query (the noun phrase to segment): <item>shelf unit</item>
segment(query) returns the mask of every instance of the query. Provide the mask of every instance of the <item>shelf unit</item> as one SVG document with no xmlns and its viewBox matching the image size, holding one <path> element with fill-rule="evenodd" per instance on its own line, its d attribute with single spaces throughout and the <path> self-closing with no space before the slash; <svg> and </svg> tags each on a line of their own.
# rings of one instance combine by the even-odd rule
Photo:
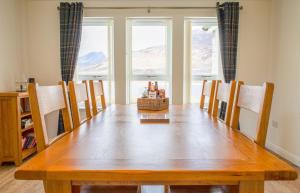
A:
<svg viewBox="0 0 300 193">
<path fill-rule="evenodd" d="M 28 93 L 24 92 L 7 92 L 5 93 L 0 93 L 0 165 L 4 162 L 14 162 L 18 167 L 23 161 L 23 160 L 33 154 L 37 151 L 36 146 L 32 148 L 23 149 L 22 144 L 22 137 L 29 133 L 34 132 L 34 125 L 33 123 L 26 127 L 27 128 L 22 128 L 21 123 L 21 119 L 32 118 L 30 110 Z"/>
</svg>

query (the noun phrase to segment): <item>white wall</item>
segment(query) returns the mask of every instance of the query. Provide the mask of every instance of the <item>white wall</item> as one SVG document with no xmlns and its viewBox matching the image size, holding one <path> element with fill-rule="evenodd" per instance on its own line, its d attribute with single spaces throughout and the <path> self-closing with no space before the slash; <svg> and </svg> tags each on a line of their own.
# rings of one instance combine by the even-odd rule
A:
<svg viewBox="0 0 300 193">
<path fill-rule="evenodd" d="M 20 23 L 19 19 L 21 14 L 21 6 L 22 2 L 17 0 L 1 0 L 0 13 L 0 60 L 0 92 L 12 91 L 15 90 L 15 81 L 23 81 L 24 75 L 22 75 L 21 64 L 21 36 L 20 29 L 21 31 Z"/>
<path fill-rule="evenodd" d="M 240 24 L 238 46 L 237 74 L 237 80 L 242 80 L 249 84 L 262 84 L 266 79 L 267 67 L 269 63 L 270 45 L 270 37 L 271 5 L 271 1 L 257 0 L 259 1 L 250 1 L 252 0 L 240 3 L 245 7 L 240 13 Z"/>
<path fill-rule="evenodd" d="M 272 50 L 271 57 L 271 62 L 268 68 L 268 75 L 273 82 L 275 82 L 275 90 L 271 120 L 273 120 L 273 127 L 271 122 L 269 139 L 268 142 L 270 147 L 277 152 L 300 166 L 300 97 L 300 89 L 299 85 L 300 79 L 300 29 L 300 21 L 299 23 L 300 14 L 299 10 L 300 4 L 300 0 L 273 0 L 272 25 L 272 42 L 271 46 Z"/>
<path fill-rule="evenodd" d="M 25 58 L 24 64 L 26 71 L 27 77 L 34 77 L 39 84 L 43 85 L 56 84 L 61 79 L 60 70 L 60 59 L 59 18 L 59 13 L 56 8 L 58 4 L 56 1 L 45 1 L 27 0 L 27 18 L 22 22 L 26 22 L 24 37 L 25 41 L 24 40 L 25 45 L 23 51 Z"/>
</svg>

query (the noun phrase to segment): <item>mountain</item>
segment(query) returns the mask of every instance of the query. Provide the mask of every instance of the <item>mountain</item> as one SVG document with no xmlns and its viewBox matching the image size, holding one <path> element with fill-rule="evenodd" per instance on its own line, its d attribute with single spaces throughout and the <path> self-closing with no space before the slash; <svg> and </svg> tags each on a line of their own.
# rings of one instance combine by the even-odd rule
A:
<svg viewBox="0 0 300 193">
<path fill-rule="evenodd" d="M 164 45 L 155 46 L 133 51 L 132 56 L 132 69 L 134 70 L 134 74 L 141 74 L 139 75 L 148 74 L 163 74 L 166 70 L 166 56 L 166 50 Z M 202 30 L 194 30 L 192 38 L 192 47 L 193 69 L 195 74 L 207 74 L 211 73 L 213 69 L 212 67 L 213 57 L 217 56 L 213 54 L 214 50 L 212 50 L 214 36 L 212 33 L 208 33 Z M 96 73 L 105 74 L 108 72 L 108 59 L 103 52 L 89 52 L 89 53 L 78 58 L 78 65 L 81 74 L 98 74 Z"/>
<path fill-rule="evenodd" d="M 107 57 L 105 56 L 103 52 L 89 52 L 89 53 L 78 58 L 78 60 L 77 64 L 78 64 L 80 68 L 88 68 L 89 66 L 102 65 L 107 61 Z"/>
<path fill-rule="evenodd" d="M 156 54 L 161 55 L 163 52 L 164 54 L 165 49 L 164 51 L 164 46 L 162 45 L 157 45 L 159 46 L 154 46 L 142 49 L 135 51 L 132 52 L 135 54 L 139 53 L 150 54 L 148 53 L 152 54 Z"/>
<path fill-rule="evenodd" d="M 132 68 L 134 72 L 133 73 L 137 75 L 141 75 L 146 74 L 150 75 L 153 74 L 163 74 L 166 70 L 166 57 L 165 46 L 161 45 L 157 46 L 154 46 L 139 50 L 133 52 L 132 57 Z"/>
</svg>

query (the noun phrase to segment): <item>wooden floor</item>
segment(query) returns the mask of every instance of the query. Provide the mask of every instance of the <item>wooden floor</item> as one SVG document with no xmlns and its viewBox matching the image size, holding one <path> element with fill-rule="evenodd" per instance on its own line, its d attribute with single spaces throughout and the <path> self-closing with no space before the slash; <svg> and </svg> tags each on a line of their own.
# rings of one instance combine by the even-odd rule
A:
<svg viewBox="0 0 300 193">
<path fill-rule="evenodd" d="M 43 185 L 42 182 L 38 181 L 28 181 L 16 180 L 14 179 L 14 175 L 15 167 L 13 166 L 0 166 L 0 193 L 44 193 Z M 265 193 L 300 193 L 300 179 L 299 177 L 296 181 L 288 182 L 267 182 L 266 184 Z M 144 193 L 156 193 L 161 192 L 159 188 L 145 188 L 143 192 Z M 299 175 L 300 173 L 300 169 L 298 169 Z"/>
</svg>

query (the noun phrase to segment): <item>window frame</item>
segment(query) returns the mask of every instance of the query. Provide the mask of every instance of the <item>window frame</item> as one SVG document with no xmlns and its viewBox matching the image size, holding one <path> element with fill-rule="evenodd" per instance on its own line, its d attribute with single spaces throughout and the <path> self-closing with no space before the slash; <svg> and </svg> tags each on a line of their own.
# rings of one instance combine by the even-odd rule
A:
<svg viewBox="0 0 300 193">
<path fill-rule="evenodd" d="M 220 50 L 220 45 L 217 47 L 219 47 L 218 52 L 218 74 L 214 75 L 193 75 L 192 70 L 192 28 L 193 24 L 199 25 L 200 26 L 204 25 L 209 27 L 210 26 L 218 26 L 217 18 L 215 17 L 190 17 L 184 19 L 185 36 L 184 40 L 185 50 L 184 59 L 185 57 L 185 66 L 186 72 L 185 74 L 186 78 L 185 91 L 186 89 L 185 101 L 188 103 L 197 103 L 200 101 L 200 97 L 199 101 L 192 101 L 191 92 L 192 94 L 191 86 L 192 88 L 192 83 L 195 81 L 210 80 L 223 79 L 223 75 L 221 59 Z M 199 93 L 199 98 L 201 94 L 202 93 Z"/>
<path fill-rule="evenodd" d="M 114 42 L 114 34 L 113 30 L 114 26 L 114 22 L 113 18 L 109 17 L 84 17 L 83 19 L 82 26 L 107 26 L 108 28 L 107 36 L 108 42 L 107 48 L 108 52 L 108 74 L 106 75 L 79 75 L 78 72 L 78 68 L 76 67 L 74 76 L 73 80 L 77 82 L 84 80 L 95 80 L 95 81 L 99 80 L 103 80 L 103 82 L 108 82 L 108 91 L 105 92 L 108 104 L 114 103 L 114 84 L 113 86 L 114 80 L 114 56 L 113 51 L 114 53 L 114 46 L 113 48 Z"/>
<path fill-rule="evenodd" d="M 126 70 L 126 92 L 127 90 L 126 97 L 126 103 L 130 105 L 132 97 L 131 94 L 131 81 L 165 81 L 169 83 L 168 88 L 169 92 L 168 95 L 171 102 L 172 94 L 172 18 L 165 18 L 156 17 L 150 18 L 128 17 L 126 20 Z M 165 34 L 166 40 L 166 46 L 167 54 L 166 61 L 167 67 L 165 75 L 134 75 L 132 69 L 132 27 L 135 26 L 154 26 L 152 25 L 159 26 L 166 26 L 166 30 Z"/>
</svg>

